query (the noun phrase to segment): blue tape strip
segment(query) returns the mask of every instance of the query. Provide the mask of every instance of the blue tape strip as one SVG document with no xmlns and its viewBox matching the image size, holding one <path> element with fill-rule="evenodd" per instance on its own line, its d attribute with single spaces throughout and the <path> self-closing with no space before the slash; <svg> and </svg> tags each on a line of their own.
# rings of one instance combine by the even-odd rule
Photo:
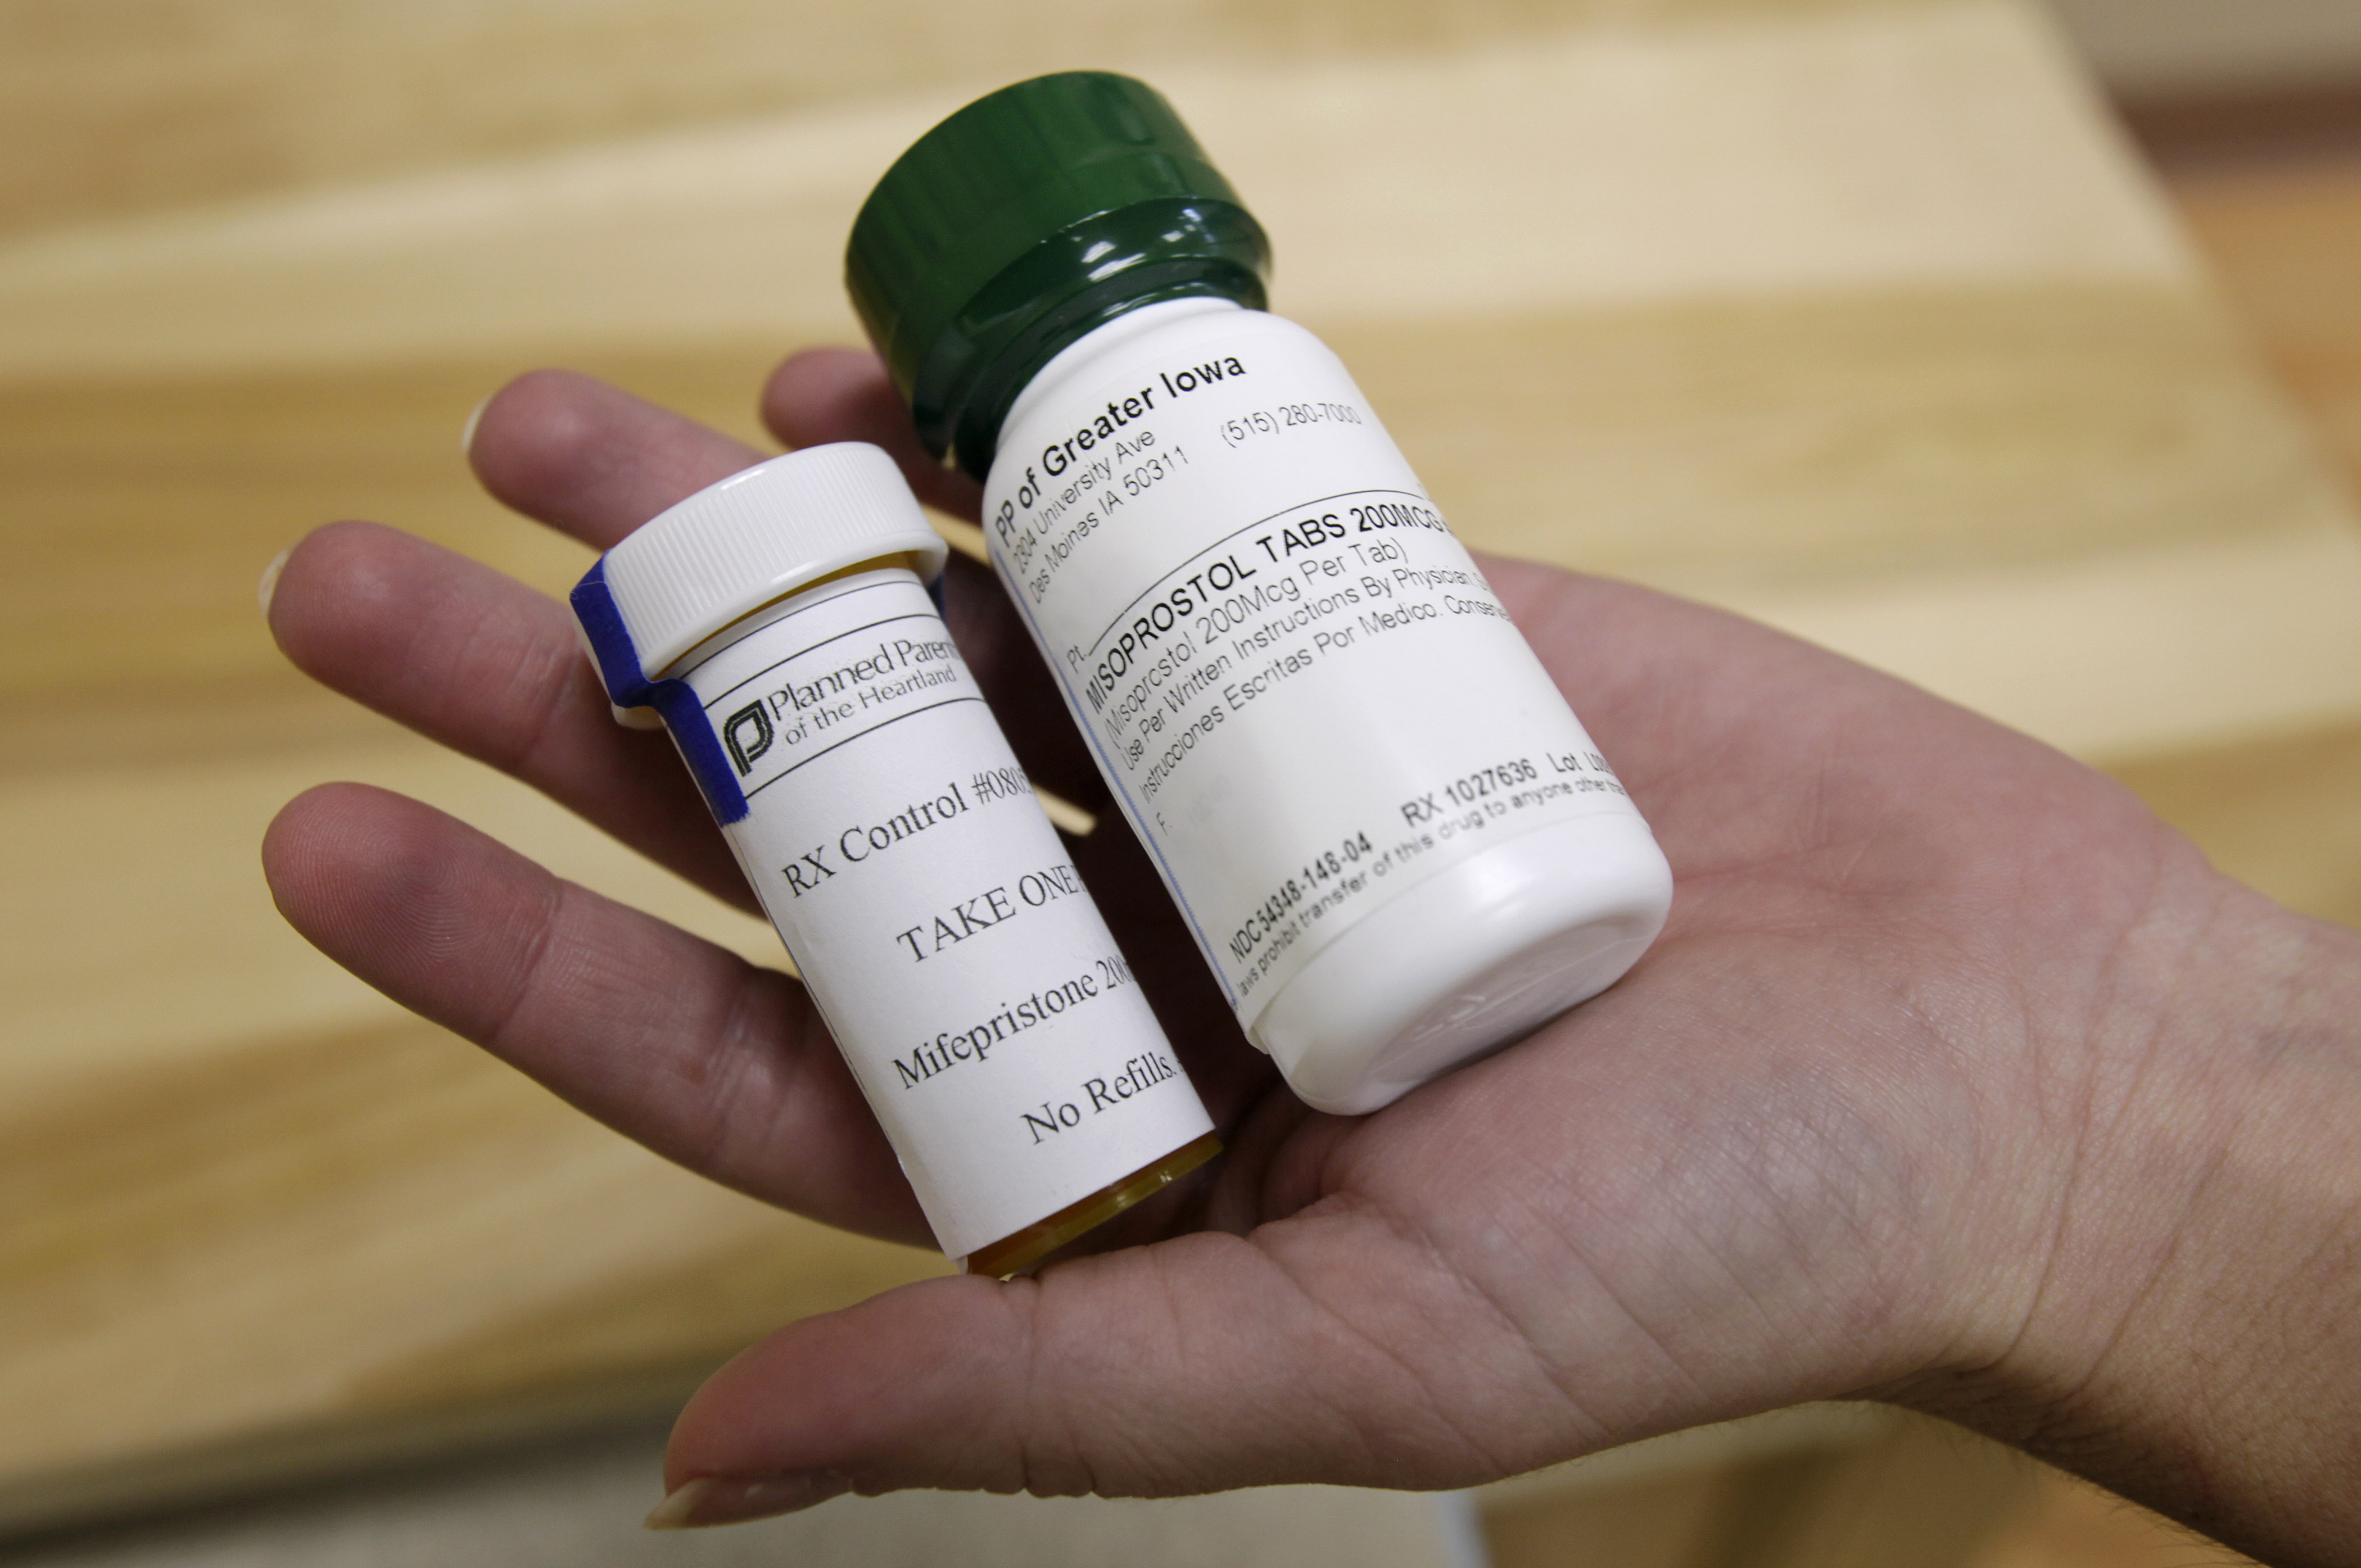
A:
<svg viewBox="0 0 2361 1568">
<path fill-rule="evenodd" d="M 663 719 L 719 823 L 728 826 L 746 818 L 750 808 L 731 764 L 694 690 L 682 679 L 649 680 L 606 583 L 603 556 L 571 592 L 570 604 L 585 632 L 602 681 L 613 704 L 619 707 L 653 707 Z"/>
</svg>

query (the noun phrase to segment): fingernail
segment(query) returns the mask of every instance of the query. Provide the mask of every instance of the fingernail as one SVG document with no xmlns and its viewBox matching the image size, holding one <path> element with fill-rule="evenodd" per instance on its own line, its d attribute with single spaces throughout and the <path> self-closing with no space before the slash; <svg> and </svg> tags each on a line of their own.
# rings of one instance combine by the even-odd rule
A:
<svg viewBox="0 0 2361 1568">
<path fill-rule="evenodd" d="M 825 1472 L 761 1476 L 708 1476 L 693 1479 L 674 1489 L 646 1518 L 642 1527 L 653 1531 L 697 1529 L 752 1520 L 801 1511 L 847 1492 L 850 1485 L 842 1477 Z"/>
<path fill-rule="evenodd" d="M 291 554 L 292 545 L 278 553 L 267 565 L 258 586 L 258 598 L 261 612 L 267 620 L 279 578 Z"/>
<path fill-rule="evenodd" d="M 492 398 L 489 396 L 478 403 L 465 422 L 460 441 L 460 448 L 463 457 L 471 457 L 473 442 L 480 421 Z"/>
</svg>

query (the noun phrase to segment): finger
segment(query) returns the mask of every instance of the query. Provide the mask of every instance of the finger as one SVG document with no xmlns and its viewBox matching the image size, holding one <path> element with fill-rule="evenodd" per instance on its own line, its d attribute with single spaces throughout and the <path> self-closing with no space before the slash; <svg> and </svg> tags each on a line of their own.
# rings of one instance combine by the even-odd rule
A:
<svg viewBox="0 0 2361 1568">
<path fill-rule="evenodd" d="M 1574 1419 L 1528 1349 L 1424 1251 L 1371 1213 L 1334 1208 L 1264 1226 L 1249 1239 L 1207 1234 L 1068 1263 L 1032 1281 L 935 1280 L 791 1326 L 732 1361 L 695 1395 L 675 1429 L 665 1467 L 672 1523 L 714 1523 L 821 1500 L 832 1494 L 928 1487 L 1058 1495 L 1175 1496 L 1243 1486 L 1308 1482 L 1420 1487 L 1467 1485 L 1559 1455 Z M 1458 1414 L 1478 1411 L 1490 1436 L 1475 1442 Z"/>
<path fill-rule="evenodd" d="M 1029 774 L 1044 787 L 1094 810 L 1104 809 L 1109 798 L 1105 786 L 1025 629 L 992 572 L 954 554 L 944 577 L 946 620 Z M 980 487 L 968 476 L 942 466 L 921 446 L 906 408 L 874 353 L 847 348 L 824 348 L 796 355 L 776 369 L 762 394 L 762 415 L 768 429 L 794 448 L 840 441 L 867 441 L 892 454 L 919 499 L 947 514 L 972 521 L 978 515 Z"/>
<path fill-rule="evenodd" d="M 626 729 L 614 722 L 604 693 L 581 652 L 569 613 L 555 602 L 467 558 L 379 525 L 348 521 L 318 530 L 296 546 L 282 566 L 266 613 L 272 633 L 293 663 L 316 679 L 413 729 L 527 783 L 658 862 L 742 909 L 757 908 L 751 891 L 677 757 L 661 734 Z"/>
<path fill-rule="evenodd" d="M 547 368 L 522 376 L 500 389 L 478 413 L 469 444 L 468 460 L 490 494 L 516 510 L 603 551 L 650 518 L 681 499 L 770 455 L 686 418 L 579 373 Z"/>
<path fill-rule="evenodd" d="M 925 1242 L 929 1234 L 890 1149 L 801 986 L 684 932 L 559 879 L 456 819 L 397 795 L 359 784 L 328 784 L 298 796 L 274 819 L 262 846 L 265 872 L 280 912 L 317 948 L 390 997 L 489 1050 L 602 1122 L 696 1172 L 835 1225 L 904 1241 Z"/>
<path fill-rule="evenodd" d="M 893 455 L 921 501 L 949 515 L 974 522 L 980 512 L 981 487 L 967 474 L 946 466 L 923 448 L 906 407 L 877 356 L 866 350 L 831 347 L 807 351 L 788 358 L 773 373 L 761 396 L 761 413 L 765 426 L 791 448 L 850 440 L 871 442 Z"/>
</svg>

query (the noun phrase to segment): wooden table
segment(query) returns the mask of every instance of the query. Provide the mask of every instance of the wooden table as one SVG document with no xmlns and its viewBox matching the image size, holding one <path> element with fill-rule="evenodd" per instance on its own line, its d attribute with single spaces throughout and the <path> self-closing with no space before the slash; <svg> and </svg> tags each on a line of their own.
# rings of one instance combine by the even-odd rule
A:
<svg viewBox="0 0 2361 1568">
<path fill-rule="evenodd" d="M 423 795 L 591 883 L 760 955 L 774 940 L 519 789 L 310 688 L 276 658 L 253 604 L 264 563 L 315 522 L 355 514 L 397 522 L 555 589 L 584 556 L 474 494 L 456 450 L 467 411 L 516 367 L 562 360 L 751 434 L 751 389 L 783 350 L 853 336 L 835 274 L 849 216 L 875 173 L 934 117 L 1004 79 L 1080 62 L 1138 70 L 1172 96 L 1278 239 L 1276 302 L 1337 346 L 1462 532 L 1477 543 L 1635 577 L 1741 609 L 1884 665 L 2123 773 L 2269 889 L 2321 915 L 2361 921 L 2361 810 L 2345 788 L 2361 722 L 2361 552 L 2343 492 L 2044 21 L 2017 0 L 1739 0 L 1416 13 L 1290 0 L 1245 12 L 1182 5 L 1142 30 L 1067 0 L 1027 0 L 1025 27 L 908 1 L 845 16 L 719 0 L 570 23 L 519 4 L 410 27 L 407 7 L 268 5 L 276 31 L 239 32 L 232 5 L 191 3 L 196 42 L 107 44 L 66 17 L 6 70 L 81 69 L 83 95 L 41 101 L 83 131 L 19 185 L 0 251 L 0 475 L 7 499 L 0 614 L 0 1528 L 646 1403 L 774 1324 L 937 1269 L 938 1259 L 827 1234 L 677 1173 L 336 972 L 277 921 L 253 859 L 270 812 L 310 782 L 359 777 Z"/>
</svg>

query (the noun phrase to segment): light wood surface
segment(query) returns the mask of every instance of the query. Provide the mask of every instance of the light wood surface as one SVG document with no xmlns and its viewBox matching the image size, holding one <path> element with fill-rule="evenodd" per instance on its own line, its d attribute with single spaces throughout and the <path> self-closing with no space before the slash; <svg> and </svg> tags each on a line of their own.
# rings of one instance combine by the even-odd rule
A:
<svg viewBox="0 0 2361 1568">
<path fill-rule="evenodd" d="M 2361 12 L 2345 0 L 2245 0 L 2229 7 L 2210 0 L 2054 0 L 2093 67 L 2113 91 L 2137 103 L 2200 102 L 2277 96 L 2321 87 L 2346 88 L 2361 77 Z"/>
<path fill-rule="evenodd" d="M 2022 1535 L 2039 1497 L 2032 1464 L 2004 1447 L 1974 1441 L 1945 1423 L 1894 1411 L 1828 1408 L 1821 1443 L 1795 1441 L 1806 1435 L 1790 1421 L 1780 1443 L 1749 1444 L 1746 1435 L 1780 1431 L 1767 1422 L 1743 1423 L 1632 1449 L 1568 1467 L 1554 1486 L 1531 1477 L 1491 1489 L 1483 1508 L 1493 1568 L 1984 1568 L 1985 1557 Z"/>
<path fill-rule="evenodd" d="M 1086 58 L 1142 70 L 1171 93 L 1279 239 L 1278 303 L 1339 347 L 1445 508 L 1476 542 L 1642 578 L 1769 617 L 2118 768 L 2236 869 L 2317 914 L 2361 920 L 2361 554 L 2342 488 L 2037 14 L 2015 3 L 1179 6 L 1158 41 L 1050 0 L 985 29 L 954 8 L 596 7 L 245 6 L 183 0 L 173 26 L 119 48 L 71 5 L 0 5 L 0 71 L 77 131 L 0 183 L 0 463 L 11 565 L 0 579 L 0 1525 L 647 1397 L 780 1321 L 940 1267 L 938 1259 L 821 1233 L 669 1169 L 335 972 L 277 921 L 253 862 L 262 824 L 307 783 L 364 777 L 434 800 L 580 878 L 760 955 L 774 940 L 511 785 L 310 689 L 276 658 L 255 611 L 255 581 L 271 554 L 321 520 L 365 514 L 415 530 L 555 589 L 585 558 L 471 492 L 456 448 L 467 411 L 517 367 L 575 363 L 751 435 L 751 389 L 779 352 L 851 335 L 835 268 L 852 206 L 900 145 L 976 89 Z M 2226 233 L 2284 221 L 2273 206 L 2222 220 Z"/>
<path fill-rule="evenodd" d="M 145 0 L 132 12 L 56 0 L 0 0 L 0 131 L 15 154 L 0 167 L 0 228 L 26 228 L 362 179 L 896 93 L 922 83 L 1007 80 L 1050 70 L 1095 67 L 1156 72 L 1190 61 L 1316 61 L 1344 51 L 1412 56 L 1565 26 L 1758 16 L 1859 7 L 1859 0 L 1489 0 L 1441 7 L 1413 0 L 1287 0 L 1247 5 L 1223 0 L 1165 0 L 1152 17 L 1085 0 L 1025 0 L 1021 6 L 953 5 L 936 0 L 871 0 L 858 7 L 725 0 L 660 5 L 634 0 Z"/>
<path fill-rule="evenodd" d="M 2361 272 L 2361 125 L 2355 125 L 2340 145 L 2310 145 L 2290 159 L 2200 163 L 2171 174 L 2170 192 L 2220 290 L 2277 378 L 2299 401 L 2307 433 L 2339 471 L 2347 495 L 2361 488 L 2361 294 L 2351 284 Z M 2307 914 L 2361 927 L 2361 721 L 2301 726 L 2250 744 L 2217 744 L 2125 761 L 2114 769 L 2170 821 L 2196 839 L 2222 868 Z M 2342 614 L 2361 621 L 2361 600 L 2346 599 Z"/>
</svg>

